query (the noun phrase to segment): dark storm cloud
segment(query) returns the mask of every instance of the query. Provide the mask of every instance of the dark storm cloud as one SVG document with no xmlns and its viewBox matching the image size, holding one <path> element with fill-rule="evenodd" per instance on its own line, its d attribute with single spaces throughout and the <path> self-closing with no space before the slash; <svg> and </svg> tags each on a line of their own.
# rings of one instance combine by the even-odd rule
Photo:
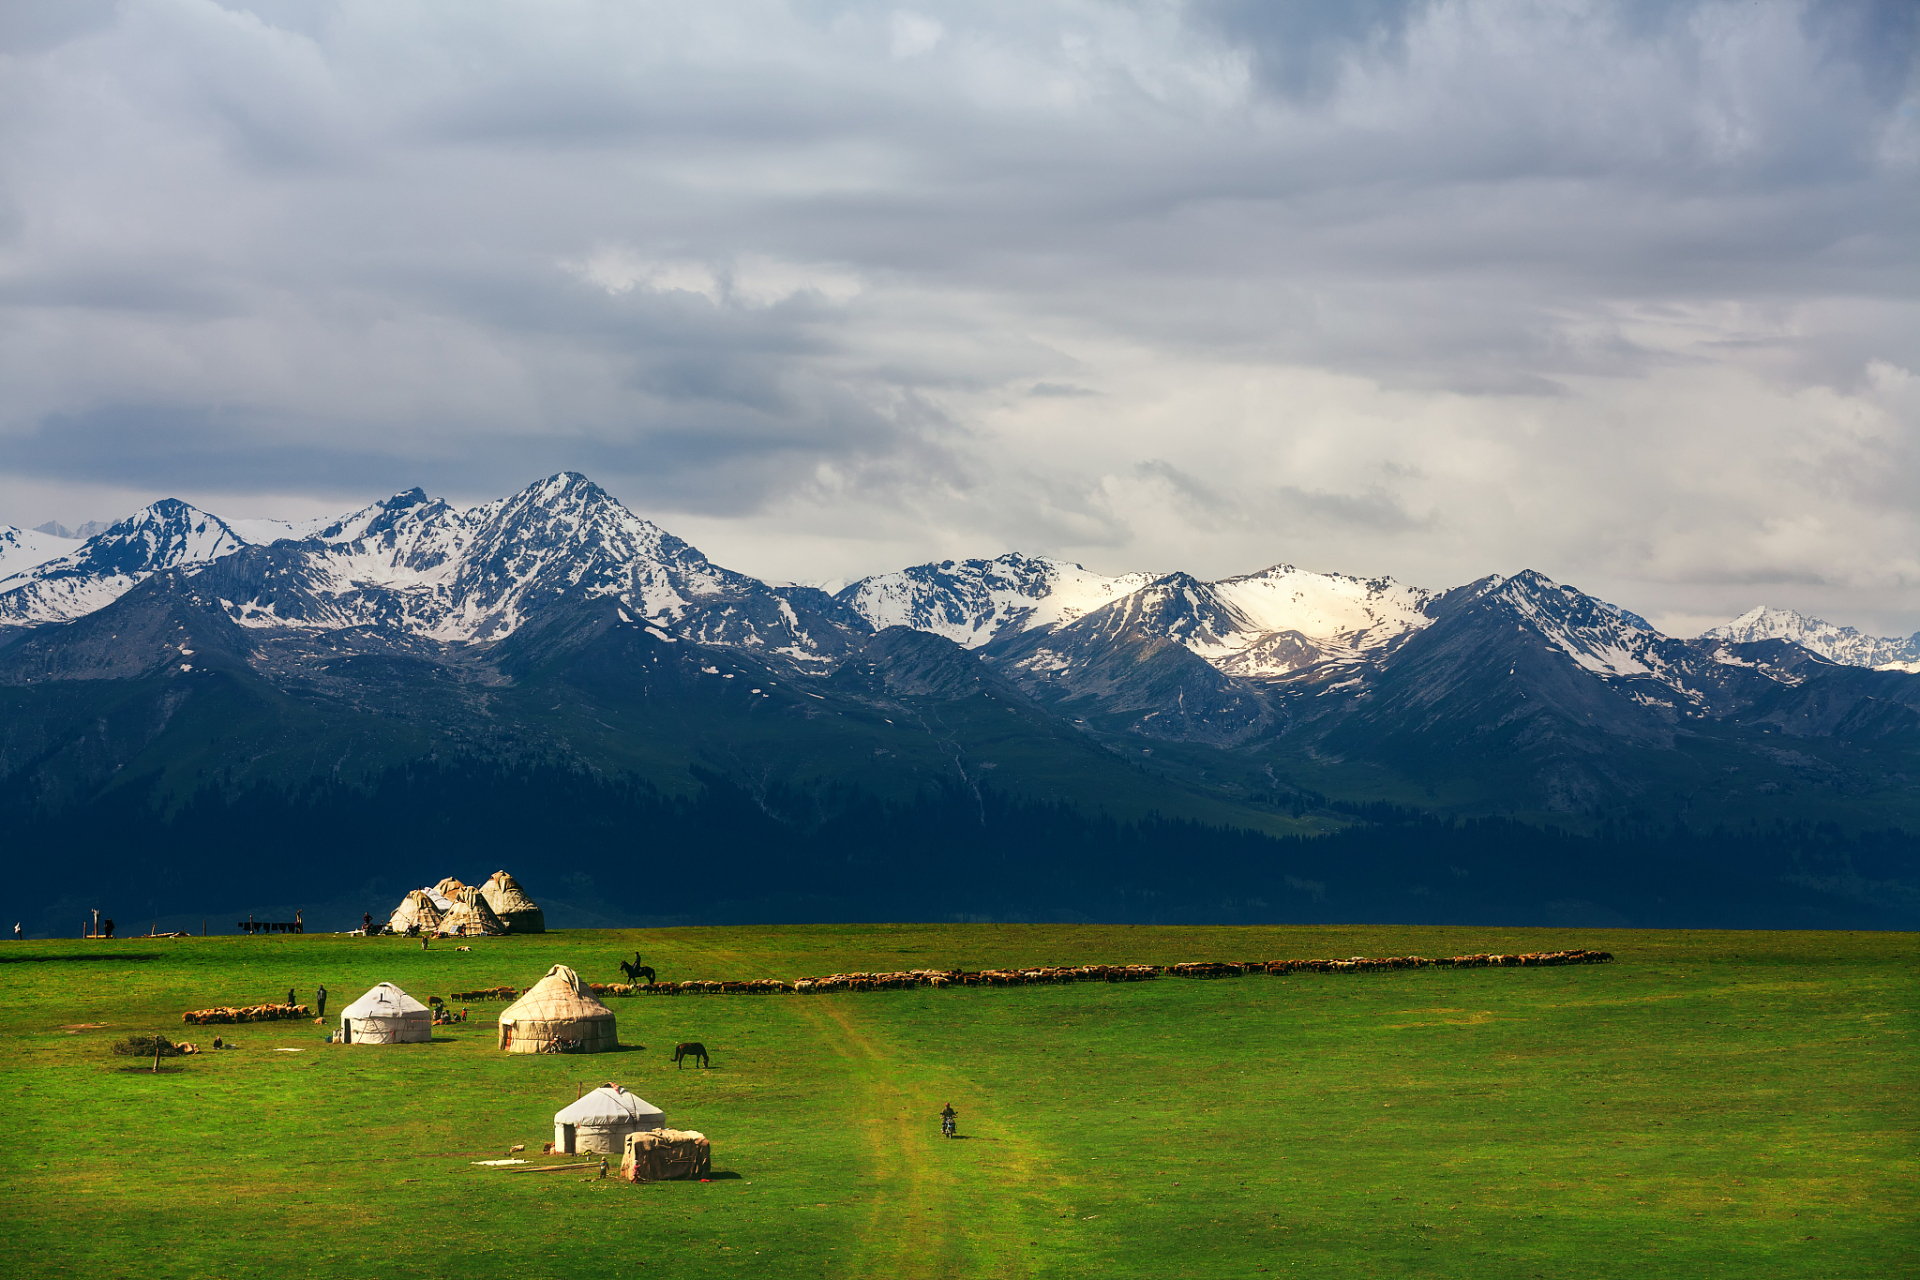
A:
<svg viewBox="0 0 1920 1280">
<path fill-rule="evenodd" d="M 1195 0 L 1191 4 L 643 4 L 561 0 L 535 6 L 131 0 L 118 5 L 16 4 L 0 22 L 0 495 L 15 503 L 37 483 L 362 497 L 413 484 L 480 498 L 567 466 L 590 471 L 665 519 L 731 520 L 743 567 L 810 577 L 1011 545 L 1226 573 L 1287 559 L 1447 583 L 1527 560 L 1655 605 L 1717 583 L 1824 581 L 1891 616 L 1920 610 L 1915 518 L 1916 237 L 1918 5 L 1870 0 L 1533 4 L 1502 0 Z M 829 565 L 782 562 L 794 537 Z"/>
</svg>

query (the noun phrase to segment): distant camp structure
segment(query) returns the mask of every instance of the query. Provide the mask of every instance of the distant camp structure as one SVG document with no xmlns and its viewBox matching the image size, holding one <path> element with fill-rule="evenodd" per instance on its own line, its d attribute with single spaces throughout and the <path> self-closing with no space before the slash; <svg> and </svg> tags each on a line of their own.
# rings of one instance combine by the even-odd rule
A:
<svg viewBox="0 0 1920 1280">
<path fill-rule="evenodd" d="M 711 1176 L 711 1145 L 706 1136 L 700 1132 L 661 1129 L 627 1134 L 620 1176 L 632 1182 L 703 1179 Z"/>
<path fill-rule="evenodd" d="M 472 887 L 461 887 L 455 896 L 452 907 L 442 918 L 436 930 L 441 936 L 475 937 L 503 936 L 507 931 L 506 927 L 488 904 L 480 889 Z"/>
<path fill-rule="evenodd" d="M 615 1014 L 583 988 L 577 973 L 564 965 L 557 965 L 499 1017 L 499 1049 L 514 1053 L 602 1052 L 618 1048 Z"/>
<path fill-rule="evenodd" d="M 437 906 L 425 890 L 413 890 L 408 893 L 391 915 L 388 928 L 397 933 L 405 933 L 411 930 L 419 932 L 432 932 L 438 929 L 446 911 Z"/>
<path fill-rule="evenodd" d="M 345 1008 L 339 1017 L 342 1043 L 369 1044 L 424 1043 L 431 1040 L 432 1011 L 392 983 L 382 982 Z"/>
<path fill-rule="evenodd" d="M 394 910 L 385 926 L 372 927 L 372 933 L 408 933 L 463 937 L 481 937 L 545 932 L 544 912 L 513 876 L 501 869 L 480 886 L 468 886 L 452 876 L 444 878 L 433 886 L 411 890 Z"/>
<path fill-rule="evenodd" d="M 544 912 L 527 894 L 518 881 L 503 869 L 494 873 L 480 889 L 488 905 L 499 918 L 509 934 L 545 933 Z"/>
<path fill-rule="evenodd" d="M 627 1134 L 666 1128 L 666 1118 L 664 1112 L 615 1082 L 608 1082 L 557 1112 L 554 1117 L 554 1145 L 556 1150 L 567 1154 L 588 1153 L 622 1154 Z"/>
</svg>

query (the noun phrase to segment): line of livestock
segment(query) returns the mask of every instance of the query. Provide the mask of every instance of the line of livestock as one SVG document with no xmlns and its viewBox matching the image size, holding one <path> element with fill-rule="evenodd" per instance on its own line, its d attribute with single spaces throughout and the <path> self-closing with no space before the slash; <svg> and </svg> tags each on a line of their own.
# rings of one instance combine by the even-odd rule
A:
<svg viewBox="0 0 1920 1280">
<path fill-rule="evenodd" d="M 186 1012 L 181 1016 L 184 1023 L 199 1025 L 237 1023 L 252 1023 L 291 1019 L 304 1019 L 313 1017 L 311 1009 L 303 1004 L 269 1004 L 240 1007 L 217 1007 Z"/>
<path fill-rule="evenodd" d="M 1375 972 L 1436 967 L 1449 968 L 1535 967 L 1604 963 L 1614 959 L 1610 952 L 1583 950 L 1510 954 L 1483 953 L 1437 958 L 1410 956 L 1235 962 L 1192 962 L 1161 966 L 1145 964 L 1058 966 L 973 971 L 920 969 L 907 971 L 839 973 L 784 981 L 775 979 L 658 981 L 651 983 L 588 984 L 596 996 L 711 994 L 821 994 L 846 991 L 900 990 L 921 987 L 1002 987 L 1097 982 L 1137 982 L 1164 976 L 1192 978 L 1235 977 L 1258 972 L 1282 977 L 1289 974 Z M 455 999 L 507 998 L 516 993 L 504 988 L 488 993 L 456 993 Z"/>
</svg>

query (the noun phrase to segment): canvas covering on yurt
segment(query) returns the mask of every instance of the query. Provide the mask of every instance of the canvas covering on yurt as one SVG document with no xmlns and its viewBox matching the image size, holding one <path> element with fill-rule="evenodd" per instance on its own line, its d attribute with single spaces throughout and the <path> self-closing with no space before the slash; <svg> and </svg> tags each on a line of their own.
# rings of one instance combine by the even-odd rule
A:
<svg viewBox="0 0 1920 1280">
<path fill-rule="evenodd" d="M 488 904 L 510 933 L 541 933 L 545 931 L 543 910 L 529 897 L 516 879 L 503 870 L 495 872 L 480 889 Z"/>
<path fill-rule="evenodd" d="M 665 1128 L 665 1113 L 616 1083 L 609 1083 L 583 1096 L 554 1115 L 555 1148 L 566 1153 L 622 1153 L 627 1134 Z"/>
<path fill-rule="evenodd" d="M 431 1010 L 393 984 L 385 982 L 378 984 L 340 1012 L 340 1027 L 345 1043 L 364 1044 L 426 1043 L 431 1040 L 432 1016 Z"/>
<path fill-rule="evenodd" d="M 707 1138 L 699 1132 L 662 1129 L 629 1134 L 625 1140 L 621 1176 L 631 1182 L 648 1182 L 668 1180 L 688 1180 L 709 1177 L 711 1173 L 711 1147 Z"/>
<path fill-rule="evenodd" d="M 431 931 L 437 928 L 444 914 L 423 890 L 413 890 L 408 893 L 390 917 L 389 926 L 394 932 L 405 933 L 411 926 L 423 931 Z"/>
<path fill-rule="evenodd" d="M 448 900 L 456 899 L 460 891 L 468 887 L 455 877 L 448 876 L 444 878 L 433 886 L 432 892 L 436 897 Z"/>
<path fill-rule="evenodd" d="M 467 887 L 460 890 L 456 896 L 452 909 L 444 915 L 437 928 L 437 932 L 444 936 L 476 937 L 481 936 L 500 936 L 507 932 L 505 926 L 489 906 L 478 888 Z"/>
<path fill-rule="evenodd" d="M 546 975 L 500 1015 L 499 1048 L 514 1053 L 550 1052 L 557 1041 L 573 1041 L 577 1052 L 600 1052 L 618 1048 L 615 1014 L 583 988 L 577 974 L 565 965 L 554 965 Z"/>
</svg>

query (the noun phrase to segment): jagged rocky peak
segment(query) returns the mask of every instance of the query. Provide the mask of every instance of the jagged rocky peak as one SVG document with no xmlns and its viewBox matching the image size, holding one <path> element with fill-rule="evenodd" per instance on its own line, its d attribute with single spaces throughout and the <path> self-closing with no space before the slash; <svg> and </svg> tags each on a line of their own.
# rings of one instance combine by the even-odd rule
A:
<svg viewBox="0 0 1920 1280">
<path fill-rule="evenodd" d="M 1064 625 L 1128 596 L 1155 578 L 1149 573 L 1104 576 L 1072 562 L 1014 552 L 990 559 L 946 560 L 870 577 L 845 587 L 835 596 L 877 630 L 900 625 L 937 634 L 968 648 L 979 648 L 1001 634 Z"/>
<path fill-rule="evenodd" d="M 1920 632 L 1906 639 L 1871 637 L 1850 626 L 1840 626 L 1790 610 L 1772 608 L 1762 605 L 1725 624 L 1706 630 L 1700 640 L 1745 644 L 1766 640 L 1782 640 L 1797 644 L 1841 665 L 1906 669 L 1920 660 Z"/>
</svg>

